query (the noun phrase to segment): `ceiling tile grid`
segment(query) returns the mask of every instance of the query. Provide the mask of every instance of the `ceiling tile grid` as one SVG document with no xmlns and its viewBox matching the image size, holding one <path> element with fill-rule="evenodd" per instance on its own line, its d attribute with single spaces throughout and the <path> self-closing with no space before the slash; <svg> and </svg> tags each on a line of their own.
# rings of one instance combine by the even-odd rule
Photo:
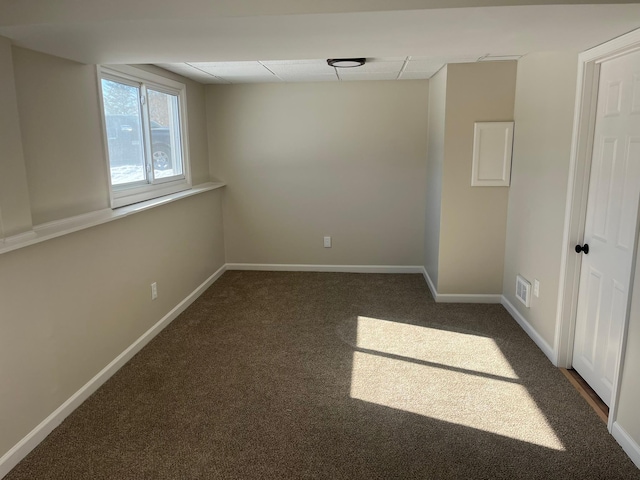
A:
<svg viewBox="0 0 640 480">
<path fill-rule="evenodd" d="M 434 75 L 443 65 L 432 70 L 427 71 L 415 72 L 406 71 L 406 70 L 402 73 L 398 79 L 404 80 L 427 79 Z"/>
<path fill-rule="evenodd" d="M 214 63 L 192 63 L 191 65 L 207 73 L 223 78 L 227 76 L 240 77 L 245 76 L 252 77 L 250 76 L 273 75 L 273 73 L 271 72 L 258 62 L 218 62 Z"/>
<path fill-rule="evenodd" d="M 307 75 L 333 75 L 335 78 L 335 72 L 333 67 L 329 66 L 326 62 L 322 63 L 307 63 L 285 64 L 266 62 L 261 62 L 264 67 L 262 68 L 267 68 L 277 76 L 283 76 L 292 75 L 296 76 Z"/>
<path fill-rule="evenodd" d="M 401 80 L 428 79 L 448 63 L 468 63 L 480 61 L 515 60 L 520 56 L 494 56 L 484 53 L 444 58 L 420 57 L 390 57 L 368 58 L 363 66 L 351 68 L 335 68 L 328 65 L 326 59 L 276 60 L 216 62 L 199 62 L 164 64 L 156 64 L 161 67 L 205 84 L 266 83 L 289 82 L 359 81 L 364 80 Z"/>
<path fill-rule="evenodd" d="M 346 81 L 376 80 L 394 80 L 398 79 L 399 72 L 351 72 L 347 73 L 341 71 L 339 74 L 341 80 Z"/>
<path fill-rule="evenodd" d="M 285 82 L 323 82 L 332 81 L 334 82 L 339 80 L 335 72 L 328 74 L 295 74 L 279 75 L 279 79 L 280 78 Z"/>
</svg>

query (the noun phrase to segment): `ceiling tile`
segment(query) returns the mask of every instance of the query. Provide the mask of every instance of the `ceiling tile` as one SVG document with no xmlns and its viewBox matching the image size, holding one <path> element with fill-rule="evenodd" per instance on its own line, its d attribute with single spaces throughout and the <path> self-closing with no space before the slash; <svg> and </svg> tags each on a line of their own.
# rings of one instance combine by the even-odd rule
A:
<svg viewBox="0 0 640 480">
<path fill-rule="evenodd" d="M 436 70 L 429 72 L 423 71 L 425 72 L 406 72 L 408 71 L 403 72 L 399 78 L 399 79 L 403 80 L 420 79 L 428 79 L 432 76 L 438 71 Z"/>
<path fill-rule="evenodd" d="M 452 57 L 448 59 L 443 63 L 474 63 L 478 61 L 478 59 L 482 56 L 475 56 L 471 57 L 467 56 L 463 56 L 461 57 Z"/>
<path fill-rule="evenodd" d="M 438 56 L 411 56 L 409 60 L 428 60 L 437 61 L 445 63 L 466 63 L 475 62 L 479 58 L 486 55 L 486 52 L 482 52 L 478 53 L 472 53 L 461 55 L 451 55 L 446 57 Z"/>
<path fill-rule="evenodd" d="M 173 72 L 178 73 L 188 72 L 192 68 L 187 65 L 183 63 L 178 63 L 176 64 L 155 64 L 159 67 Z"/>
<path fill-rule="evenodd" d="M 304 75 L 308 74 L 333 75 L 335 76 L 335 69 L 324 62 L 324 64 L 320 63 L 298 64 L 265 64 L 268 68 L 270 70 L 279 76 Z"/>
<path fill-rule="evenodd" d="M 158 64 L 163 68 L 207 84 L 220 83 L 300 82 L 337 81 L 336 70 L 328 65 L 325 59 L 301 59 L 294 60 L 245 61 L 231 62 L 200 62 L 176 64 Z M 453 56 L 445 58 L 413 56 L 409 57 L 369 57 L 364 66 L 352 68 L 338 68 L 342 80 L 383 80 L 406 79 L 428 79 L 446 63 L 460 63 L 477 62 L 481 57 L 484 61 L 513 59 L 518 56 L 492 56 L 483 54 Z"/>
<path fill-rule="evenodd" d="M 301 60 L 277 60 L 261 61 L 261 63 L 268 66 L 271 65 L 286 65 L 309 64 L 320 64 L 327 65 L 326 59 L 303 59 Z"/>
<path fill-rule="evenodd" d="M 340 78 L 345 81 L 373 80 L 395 80 L 399 74 L 396 72 L 355 72 L 349 73 L 345 75 L 341 70 L 340 72 Z"/>
<path fill-rule="evenodd" d="M 374 62 L 381 62 L 398 61 L 403 62 L 408 58 L 406 57 L 373 57 L 371 58 L 367 58 L 367 63 Z"/>
<path fill-rule="evenodd" d="M 234 76 L 251 76 L 267 74 L 272 75 L 264 66 L 257 62 L 216 62 L 214 63 L 192 63 L 191 65 L 205 72 L 218 76 L 223 77 L 231 75 Z"/>
<path fill-rule="evenodd" d="M 486 54 L 472 54 L 474 55 L 454 56 L 445 58 L 433 57 L 418 57 L 412 56 L 407 65 L 407 70 L 412 71 L 416 71 L 429 70 L 431 65 L 442 65 L 446 63 L 473 63 Z"/>
<path fill-rule="evenodd" d="M 229 83 L 210 74 L 206 73 L 191 66 L 188 64 L 183 63 L 179 64 L 156 64 L 160 67 L 170 71 L 203 83 Z"/>
<path fill-rule="evenodd" d="M 222 78 L 218 77 L 210 76 L 205 77 L 207 78 L 202 78 L 201 80 L 197 80 L 202 83 L 207 84 L 227 84 L 232 83 Z M 190 77 L 194 79 L 196 78 Z"/>
<path fill-rule="evenodd" d="M 234 84 L 241 83 L 273 83 L 282 82 L 282 80 L 272 74 L 267 75 L 256 75 L 252 76 L 248 75 L 236 75 L 238 76 L 231 75 L 227 75 L 221 78 L 227 81 Z"/>
<path fill-rule="evenodd" d="M 394 72 L 397 74 L 402 68 L 404 64 L 404 60 L 396 61 L 367 61 L 364 66 L 353 68 L 351 70 L 361 72 L 380 72 L 389 73 Z M 351 69 L 343 69 L 340 71 L 347 70 Z"/>
<path fill-rule="evenodd" d="M 308 75 L 304 74 L 299 74 L 283 76 L 281 77 L 283 81 L 290 82 L 316 82 L 337 81 L 339 80 L 336 74 L 334 73 L 332 74 L 312 74 Z"/>
<path fill-rule="evenodd" d="M 408 62 L 404 72 L 431 72 L 436 71 L 441 68 L 444 62 L 436 60 L 413 60 L 413 59 Z"/>
<path fill-rule="evenodd" d="M 221 68 L 251 67 L 259 63 L 256 61 L 230 61 L 228 62 L 188 62 L 188 64 L 201 68 L 205 67 L 212 68 L 223 67 Z"/>
</svg>

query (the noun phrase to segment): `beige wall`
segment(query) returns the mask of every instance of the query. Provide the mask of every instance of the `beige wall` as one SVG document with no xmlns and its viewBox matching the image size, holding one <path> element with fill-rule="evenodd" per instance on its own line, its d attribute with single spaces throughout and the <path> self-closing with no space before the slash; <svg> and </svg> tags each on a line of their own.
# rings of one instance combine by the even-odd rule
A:
<svg viewBox="0 0 640 480">
<path fill-rule="evenodd" d="M 381 82 L 354 82 L 209 86 L 207 90 L 207 106 L 212 174 L 226 182 L 224 213 L 227 261 L 234 263 L 406 265 L 423 265 L 428 83 L 423 81 Z M 325 234 L 333 237 L 333 249 L 323 249 L 322 238 Z"/>
<path fill-rule="evenodd" d="M 0 366 L 0 457 L 181 301 L 224 263 L 220 189 L 188 198 L 122 219 L 0 255 Z M 158 283 L 158 300 L 150 301 L 150 283 Z"/>
<path fill-rule="evenodd" d="M 86 65 L 25 49 L 14 47 L 13 52 L 17 96 L 33 222 L 39 224 L 109 207 L 109 190 L 98 93 L 96 65 Z M 145 66 L 146 69 L 187 84 L 187 103 L 189 134 L 189 149 L 193 184 L 209 182 L 208 153 L 204 99 L 204 86 L 159 68 Z"/>
<path fill-rule="evenodd" d="M 505 255 L 504 295 L 550 346 L 554 346 L 563 231 L 577 75 L 577 53 L 538 53 L 525 56 L 518 63 L 515 116 L 516 123 L 512 170 L 512 181 L 509 198 L 507 239 Z M 640 277 L 640 263 L 636 263 L 634 278 L 627 343 L 618 404 L 617 422 L 632 438 L 635 443 L 640 445 L 640 418 L 637 407 L 640 400 Z M 537 278 L 540 282 L 540 298 L 532 297 L 531 308 L 525 308 L 514 297 L 515 276 L 519 273 L 532 281 Z M 637 247 L 640 256 L 640 241 Z"/>
<path fill-rule="evenodd" d="M 33 222 L 38 224 L 109 207 L 109 198 L 100 117 L 96 66 L 78 63 L 20 48 L 14 47 L 13 52 L 16 87 Z"/>
<path fill-rule="evenodd" d="M 453 64 L 448 66 L 447 81 L 445 135 L 445 159 L 443 173 L 438 289 L 438 293 L 463 294 L 501 294 L 502 288 L 504 249 L 508 187 L 470 187 L 471 177 L 474 121 L 512 121 L 515 93 L 516 62 L 484 62 L 470 64 Z"/>
<path fill-rule="evenodd" d="M 17 234 L 31 229 L 32 225 L 27 181 L 18 115 L 13 65 L 11 42 L 0 36 L 0 166 L 0 238 Z"/>
<path fill-rule="evenodd" d="M 504 275 L 504 295 L 545 340 L 553 348 L 554 342 L 564 220 L 577 74 L 577 53 L 538 53 L 525 56 L 518 63 L 515 115 L 515 132 L 512 167 L 512 181 L 509 194 L 508 220 Z M 525 308 L 515 297 L 515 278 L 520 273 L 533 284 L 534 279 L 540 280 L 540 298 L 532 297 L 531 308 Z"/>
<path fill-rule="evenodd" d="M 442 181 L 444 157 L 445 123 L 447 76 L 447 65 L 429 80 L 428 125 L 428 143 L 427 166 L 425 238 L 424 255 L 424 266 L 436 289 L 438 284 L 438 274 L 441 210 Z"/>
<path fill-rule="evenodd" d="M 0 255 L 0 458 L 4 454 L 95 375 L 225 263 L 222 224 L 222 190 L 215 190 L 183 199 L 101 225 Z M 2 158 L 1 191 L 9 171 L 18 185 L 22 171 L 23 194 L 13 196 L 10 203 L 28 219 L 31 205 L 35 224 L 107 207 L 108 192 L 96 78 L 96 68 L 14 47 L 0 39 L 0 106 L 0 122 L 8 128 L 0 132 L 0 140 L 11 154 Z M 187 87 L 191 160 L 194 184 L 209 180 L 204 86 L 186 80 Z M 157 282 L 159 298 L 151 302 L 150 283 Z M 0 191 L 0 208 L 5 206 L 4 192 Z"/>
</svg>

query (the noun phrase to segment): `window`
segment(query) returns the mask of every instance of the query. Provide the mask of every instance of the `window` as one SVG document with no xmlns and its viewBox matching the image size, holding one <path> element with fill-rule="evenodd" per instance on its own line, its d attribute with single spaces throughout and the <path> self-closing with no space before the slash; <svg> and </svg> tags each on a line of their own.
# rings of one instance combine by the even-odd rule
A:
<svg viewBox="0 0 640 480">
<path fill-rule="evenodd" d="M 101 98 L 111 190 L 112 207 L 118 207 L 173 193 L 190 188 L 187 153 L 186 120 L 186 89 L 185 85 L 152 73 L 129 66 L 100 66 L 99 71 Z"/>
</svg>

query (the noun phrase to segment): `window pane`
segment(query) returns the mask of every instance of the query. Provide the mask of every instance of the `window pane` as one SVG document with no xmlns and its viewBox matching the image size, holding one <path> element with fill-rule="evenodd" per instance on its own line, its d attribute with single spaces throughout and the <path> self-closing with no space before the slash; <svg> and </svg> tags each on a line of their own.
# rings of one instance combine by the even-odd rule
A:
<svg viewBox="0 0 640 480">
<path fill-rule="evenodd" d="M 178 102 L 177 96 L 148 89 L 148 100 L 151 129 L 152 151 L 154 178 L 160 178 L 183 174 L 183 169 Z"/>
<path fill-rule="evenodd" d="M 112 185 L 118 185 L 146 180 L 145 169 L 143 139 L 141 125 L 140 104 L 140 88 L 128 85 L 109 80 L 102 79 L 102 86 L 105 118 L 108 141 L 108 150 Z"/>
</svg>

